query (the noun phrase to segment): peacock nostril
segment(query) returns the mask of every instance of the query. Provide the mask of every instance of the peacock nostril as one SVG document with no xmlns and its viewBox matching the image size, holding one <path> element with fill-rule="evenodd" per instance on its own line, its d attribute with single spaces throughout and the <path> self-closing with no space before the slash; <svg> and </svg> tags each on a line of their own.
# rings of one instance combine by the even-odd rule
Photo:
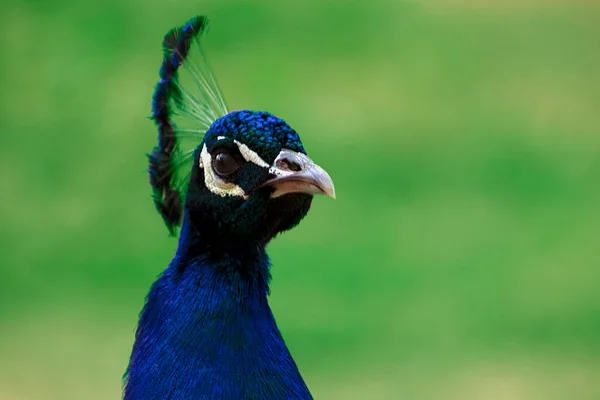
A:
<svg viewBox="0 0 600 400">
<path fill-rule="evenodd" d="M 283 158 L 283 159 L 278 160 L 276 163 L 277 168 L 288 171 L 298 172 L 302 170 L 302 167 L 297 163 L 291 160 Z"/>
</svg>

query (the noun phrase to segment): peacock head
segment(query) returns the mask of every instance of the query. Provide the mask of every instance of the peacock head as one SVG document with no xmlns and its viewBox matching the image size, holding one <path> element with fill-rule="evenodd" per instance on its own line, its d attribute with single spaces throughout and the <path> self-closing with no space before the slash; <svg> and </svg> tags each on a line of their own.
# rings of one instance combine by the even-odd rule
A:
<svg viewBox="0 0 600 400">
<path fill-rule="evenodd" d="M 152 116 L 158 128 L 158 144 L 149 156 L 149 170 L 154 202 L 172 235 L 185 220 L 214 246 L 229 243 L 264 244 L 277 234 L 293 227 L 307 214 L 314 194 L 335 195 L 333 184 L 328 174 L 308 157 L 297 133 L 284 121 L 268 113 L 243 110 L 229 112 L 201 47 L 199 38 L 206 29 L 208 21 L 204 16 L 196 16 L 184 25 L 168 32 L 163 41 L 163 60 L 159 74 L 160 78 L 153 96 Z M 198 52 L 195 56 L 190 55 L 194 49 Z"/>
<path fill-rule="evenodd" d="M 193 168 L 186 197 L 185 208 L 194 229 L 218 232 L 219 240 L 236 241 L 266 242 L 279 233 L 295 226 L 308 213 L 314 193 L 335 197 L 333 182 L 327 173 L 307 156 L 298 134 L 284 121 L 266 112 L 239 110 L 230 113 L 218 119 L 211 125 L 195 152 Z"/>
</svg>

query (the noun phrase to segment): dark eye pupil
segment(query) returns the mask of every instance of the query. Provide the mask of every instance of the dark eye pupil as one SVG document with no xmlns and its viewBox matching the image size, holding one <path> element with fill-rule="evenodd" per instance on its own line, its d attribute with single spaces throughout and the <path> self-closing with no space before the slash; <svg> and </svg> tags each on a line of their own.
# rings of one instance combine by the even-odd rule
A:
<svg viewBox="0 0 600 400">
<path fill-rule="evenodd" d="M 226 152 L 222 152 L 217 154 L 214 158 L 213 165 L 213 169 L 220 175 L 229 175 L 235 172 L 240 166 L 236 158 Z"/>
</svg>

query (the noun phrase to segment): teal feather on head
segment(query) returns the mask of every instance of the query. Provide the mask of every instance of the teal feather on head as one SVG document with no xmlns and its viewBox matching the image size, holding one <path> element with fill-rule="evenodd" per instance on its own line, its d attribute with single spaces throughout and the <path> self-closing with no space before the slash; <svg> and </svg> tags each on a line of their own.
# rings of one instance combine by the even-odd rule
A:
<svg viewBox="0 0 600 400">
<path fill-rule="evenodd" d="M 185 142 L 198 142 L 209 127 L 218 117 L 228 114 L 225 103 L 202 50 L 199 39 L 208 26 L 208 19 L 203 16 L 196 16 L 183 26 L 170 30 L 163 39 L 163 61 L 159 72 L 160 80 L 156 87 L 152 104 L 152 116 L 158 128 L 158 144 L 149 156 L 149 171 L 155 205 L 172 235 L 181 222 L 183 208 L 182 203 L 191 167 L 190 163 L 194 146 L 188 149 Z M 180 77 L 182 65 L 195 85 L 195 92 L 183 89 Z M 194 63 L 190 54 L 195 49 L 202 62 Z M 197 46 L 193 48 L 194 42 Z"/>
</svg>

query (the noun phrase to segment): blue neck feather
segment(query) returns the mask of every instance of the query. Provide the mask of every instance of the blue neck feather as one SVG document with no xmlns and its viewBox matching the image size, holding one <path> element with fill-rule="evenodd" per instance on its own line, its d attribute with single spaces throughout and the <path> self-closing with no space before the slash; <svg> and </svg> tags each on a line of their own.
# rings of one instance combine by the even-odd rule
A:
<svg viewBox="0 0 600 400">
<path fill-rule="evenodd" d="M 270 264 L 264 246 L 236 247 L 230 243 L 227 248 L 208 242 L 184 217 L 177 253 L 170 265 L 152 287 L 141 315 L 126 380 L 124 400 L 175 399 L 179 400 L 220 399 L 256 400 L 301 399 L 312 399 L 286 346 L 278 329 L 267 300 Z"/>
</svg>

